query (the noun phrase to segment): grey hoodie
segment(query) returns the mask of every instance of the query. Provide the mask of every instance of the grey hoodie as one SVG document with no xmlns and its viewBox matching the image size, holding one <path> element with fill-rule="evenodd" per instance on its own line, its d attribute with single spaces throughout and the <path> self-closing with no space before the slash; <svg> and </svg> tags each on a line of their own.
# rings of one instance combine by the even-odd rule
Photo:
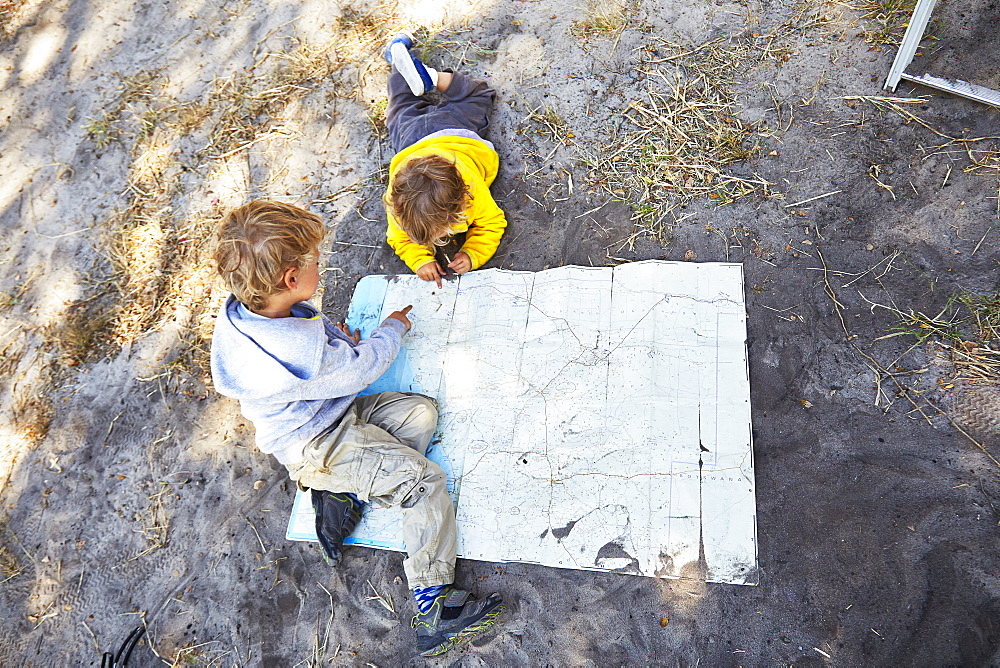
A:
<svg viewBox="0 0 1000 668">
<path fill-rule="evenodd" d="M 215 387 L 221 394 L 240 400 L 242 414 L 255 425 L 257 445 L 262 452 L 273 454 L 285 466 L 301 461 L 303 446 L 342 417 L 357 394 L 381 376 L 398 354 L 406 326 L 396 319 L 387 319 L 365 340 L 358 344 L 338 330 L 328 319 L 308 303 L 301 301 L 292 307 L 292 318 L 269 318 L 255 314 L 230 295 L 217 316 L 211 350 L 211 370 Z"/>
</svg>

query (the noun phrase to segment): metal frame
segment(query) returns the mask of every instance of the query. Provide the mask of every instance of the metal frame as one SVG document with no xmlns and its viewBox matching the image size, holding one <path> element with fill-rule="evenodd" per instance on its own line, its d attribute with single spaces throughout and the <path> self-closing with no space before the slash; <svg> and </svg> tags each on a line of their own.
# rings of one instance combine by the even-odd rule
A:
<svg viewBox="0 0 1000 668">
<path fill-rule="evenodd" d="M 905 69 L 909 66 L 914 57 L 936 3 L 936 0 L 918 0 L 894 61 L 884 85 L 885 89 L 894 93 L 901 79 L 957 95 L 985 104 L 1000 107 L 1000 92 L 995 90 L 960 80 L 953 80 L 939 77 L 926 73 L 920 76 L 914 76 L 906 73 Z"/>
</svg>

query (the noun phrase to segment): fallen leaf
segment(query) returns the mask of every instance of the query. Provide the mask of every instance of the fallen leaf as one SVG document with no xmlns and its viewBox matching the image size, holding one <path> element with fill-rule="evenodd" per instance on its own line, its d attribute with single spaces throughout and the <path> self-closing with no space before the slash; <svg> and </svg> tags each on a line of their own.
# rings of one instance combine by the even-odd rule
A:
<svg viewBox="0 0 1000 668">
<path fill-rule="evenodd" d="M 806 408 L 811 408 L 815 405 L 809 401 L 804 399 L 800 399 L 800 403 Z"/>
</svg>

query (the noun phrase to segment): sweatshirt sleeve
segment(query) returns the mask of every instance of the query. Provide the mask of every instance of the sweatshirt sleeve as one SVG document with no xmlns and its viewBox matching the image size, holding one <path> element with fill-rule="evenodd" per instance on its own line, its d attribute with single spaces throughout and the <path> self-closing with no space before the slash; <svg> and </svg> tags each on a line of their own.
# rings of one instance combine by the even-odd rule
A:
<svg viewBox="0 0 1000 668">
<path fill-rule="evenodd" d="M 434 260 L 434 256 L 429 249 L 412 241 L 397 223 L 387 207 L 386 211 L 388 222 L 386 237 L 389 244 L 408 267 L 415 272 L 422 266 Z"/>
<path fill-rule="evenodd" d="M 321 363 L 316 374 L 290 392 L 287 397 L 287 401 L 310 400 L 320 400 L 348 396 L 364 390 L 382 375 L 390 366 L 398 354 L 406 327 L 402 322 L 394 319 L 387 319 L 366 339 L 356 345 L 341 339 L 329 340 L 323 349 Z"/>
<path fill-rule="evenodd" d="M 472 203 L 467 214 L 469 227 L 462 250 L 471 258 L 473 270 L 478 269 L 492 257 L 497 249 L 507 224 L 504 212 L 496 203 L 484 181 L 475 178 L 470 184 Z"/>
</svg>

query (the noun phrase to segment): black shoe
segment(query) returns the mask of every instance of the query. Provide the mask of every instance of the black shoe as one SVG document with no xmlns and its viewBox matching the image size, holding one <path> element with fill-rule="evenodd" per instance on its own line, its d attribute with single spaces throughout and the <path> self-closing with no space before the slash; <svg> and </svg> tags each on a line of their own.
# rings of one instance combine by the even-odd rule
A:
<svg viewBox="0 0 1000 668">
<path fill-rule="evenodd" d="M 437 596 L 427 612 L 418 612 L 411 621 L 411 626 L 416 630 L 417 646 L 421 656 L 435 656 L 445 652 L 461 642 L 468 640 L 495 624 L 504 607 L 501 596 L 495 593 L 481 601 L 476 600 L 469 592 L 449 586 L 443 593 Z"/>
<path fill-rule="evenodd" d="M 331 565 L 336 566 L 342 555 L 342 543 L 352 532 L 360 520 L 364 505 L 354 494 L 332 492 L 324 490 L 311 489 L 311 498 L 316 517 L 316 533 L 324 552 L 324 556 Z"/>
</svg>

